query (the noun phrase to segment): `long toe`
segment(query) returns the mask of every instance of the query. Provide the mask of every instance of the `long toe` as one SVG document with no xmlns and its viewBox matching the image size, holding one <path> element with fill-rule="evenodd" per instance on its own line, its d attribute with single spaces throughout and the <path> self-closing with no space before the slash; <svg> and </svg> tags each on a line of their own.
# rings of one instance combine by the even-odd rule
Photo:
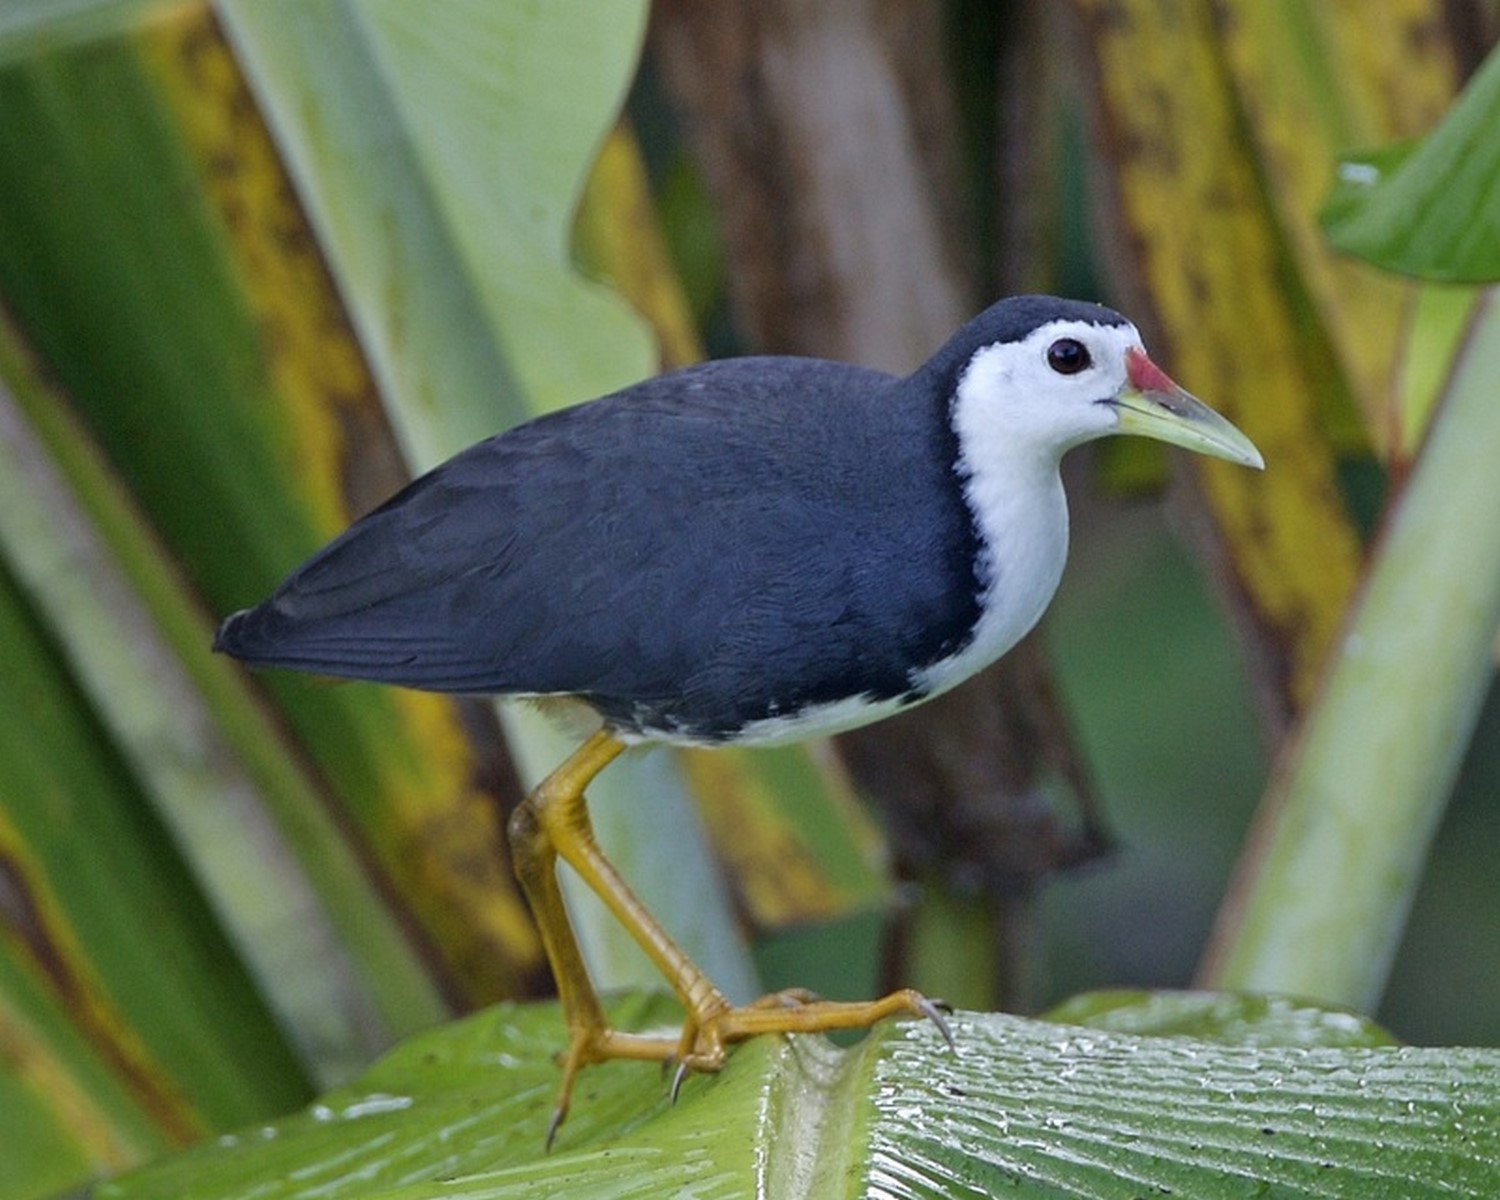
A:
<svg viewBox="0 0 1500 1200">
<path fill-rule="evenodd" d="M 567 1116 L 576 1079 L 584 1067 L 612 1060 L 653 1061 L 668 1063 L 676 1059 L 680 1046 L 680 1039 L 673 1037 L 621 1032 L 607 1027 L 580 1026 L 569 1030 L 569 1045 L 560 1057 L 561 1079 L 547 1130 L 545 1145 L 550 1150 L 559 1129 Z"/>
<path fill-rule="evenodd" d="M 743 1006 L 727 1008 L 699 1020 L 691 1038 L 693 1047 L 681 1051 L 680 1060 L 687 1068 L 715 1070 L 721 1065 L 729 1045 L 763 1034 L 815 1033 L 867 1028 L 888 1017 L 909 1016 L 930 1021 L 951 1049 L 956 1044 L 944 1014 L 946 1006 L 911 989 L 902 989 L 875 1000 L 860 1002 L 829 1001 L 811 997 L 810 993 L 799 991 L 777 992 Z"/>
</svg>

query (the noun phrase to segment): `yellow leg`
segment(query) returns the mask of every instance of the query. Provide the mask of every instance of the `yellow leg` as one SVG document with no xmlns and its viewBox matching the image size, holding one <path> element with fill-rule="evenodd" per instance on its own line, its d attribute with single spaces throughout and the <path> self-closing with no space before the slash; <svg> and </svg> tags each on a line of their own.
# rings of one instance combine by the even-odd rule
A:
<svg viewBox="0 0 1500 1200">
<path fill-rule="evenodd" d="M 587 816 L 582 804 L 585 786 L 625 747 L 605 734 L 596 734 L 541 784 L 513 814 L 507 830 L 516 874 L 531 906 L 557 987 L 569 1035 L 569 1045 L 563 1059 L 563 1075 L 546 1138 L 549 1147 L 568 1110 L 574 1081 L 581 1067 L 615 1057 L 664 1061 L 675 1053 L 677 1041 L 621 1033 L 608 1028 L 572 928 L 556 877 L 558 832 L 581 820 L 587 829 Z"/>
<path fill-rule="evenodd" d="M 718 1070 L 733 1043 L 764 1033 L 815 1032 L 866 1027 L 885 1017 L 904 1013 L 931 1019 L 951 1045 L 951 1038 L 938 1006 L 912 990 L 901 990 L 874 1002 L 849 1003 L 821 1001 L 801 992 L 778 993 L 742 1007 L 734 1007 L 655 920 L 598 848 L 585 807 L 584 791 L 593 778 L 623 751 L 625 745 L 603 730 L 593 735 L 530 795 L 510 819 L 510 838 L 517 874 L 533 910 L 558 989 L 569 1034 L 561 1084 L 548 1135 L 548 1143 L 565 1116 L 578 1070 L 589 1064 L 616 1058 L 678 1061 L 680 1078 L 684 1070 Z M 610 1029 L 606 1024 L 565 909 L 554 871 L 560 856 L 600 898 L 652 960 L 688 1011 L 680 1039 L 631 1035 Z"/>
</svg>

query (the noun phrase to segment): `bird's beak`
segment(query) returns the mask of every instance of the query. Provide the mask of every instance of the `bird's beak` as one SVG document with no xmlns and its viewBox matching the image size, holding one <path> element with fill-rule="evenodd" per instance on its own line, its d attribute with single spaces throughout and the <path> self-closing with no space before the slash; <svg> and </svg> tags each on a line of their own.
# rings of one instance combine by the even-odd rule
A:
<svg viewBox="0 0 1500 1200">
<path fill-rule="evenodd" d="M 1264 469 L 1264 460 L 1252 442 L 1235 426 L 1180 387 L 1139 348 L 1132 348 L 1126 355 L 1128 384 L 1112 399 L 1119 416 L 1118 432 L 1145 436 L 1249 467 Z"/>
</svg>

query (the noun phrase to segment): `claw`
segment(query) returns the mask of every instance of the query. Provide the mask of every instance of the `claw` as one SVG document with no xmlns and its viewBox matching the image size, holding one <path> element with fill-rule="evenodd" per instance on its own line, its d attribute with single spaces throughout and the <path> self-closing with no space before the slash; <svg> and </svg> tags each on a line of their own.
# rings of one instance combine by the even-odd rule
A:
<svg viewBox="0 0 1500 1200">
<path fill-rule="evenodd" d="M 557 1133 L 566 1118 L 570 1106 L 573 1087 L 579 1070 L 587 1058 L 587 1042 L 585 1038 L 575 1033 L 567 1049 L 559 1055 L 562 1076 L 545 1136 L 544 1152 L 550 1152 Z"/>
<path fill-rule="evenodd" d="M 957 1045 L 946 1016 L 953 1012 L 953 1008 L 944 1001 L 922 997 L 916 1002 L 921 1014 L 935 1026 L 943 1038 L 950 1052 L 957 1053 Z"/>
<path fill-rule="evenodd" d="M 679 1061 L 674 1072 L 669 1094 L 672 1105 L 677 1103 L 681 1087 L 689 1071 L 689 1067 L 687 1061 Z"/>
</svg>

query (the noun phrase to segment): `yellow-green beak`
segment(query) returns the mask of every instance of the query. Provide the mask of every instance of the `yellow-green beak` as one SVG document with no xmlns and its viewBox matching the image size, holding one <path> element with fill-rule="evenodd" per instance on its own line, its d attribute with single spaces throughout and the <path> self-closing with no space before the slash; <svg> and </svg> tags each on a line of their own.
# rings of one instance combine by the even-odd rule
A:
<svg viewBox="0 0 1500 1200">
<path fill-rule="evenodd" d="M 1139 349 L 1132 349 L 1126 355 L 1128 383 L 1114 398 L 1113 403 L 1118 413 L 1118 431 L 1152 438 L 1256 469 L 1264 469 L 1263 457 L 1251 441 L 1235 426 L 1176 384 Z"/>
</svg>

